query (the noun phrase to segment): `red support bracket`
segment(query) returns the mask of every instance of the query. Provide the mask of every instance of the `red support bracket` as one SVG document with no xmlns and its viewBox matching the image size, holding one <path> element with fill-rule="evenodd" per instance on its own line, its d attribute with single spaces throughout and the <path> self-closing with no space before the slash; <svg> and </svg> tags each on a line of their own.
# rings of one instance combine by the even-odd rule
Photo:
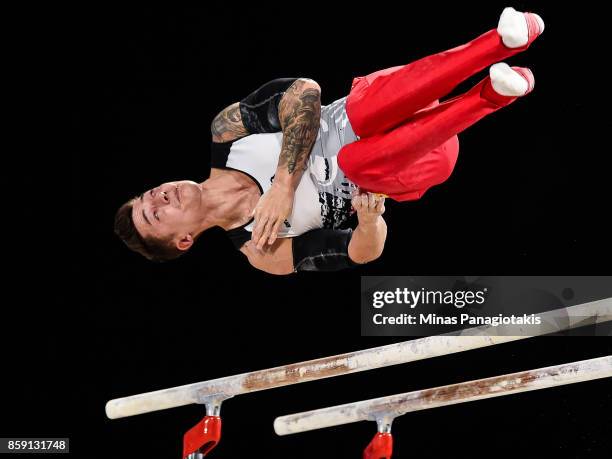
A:
<svg viewBox="0 0 612 459">
<path fill-rule="evenodd" d="M 392 451 L 393 441 L 391 433 L 377 433 L 364 451 L 363 455 L 363 459 L 390 459 L 392 455 Z"/>
<path fill-rule="evenodd" d="M 200 459 L 207 455 L 219 443 L 221 436 L 221 416 L 206 416 L 195 426 L 185 433 L 183 441 L 183 459 Z"/>
</svg>

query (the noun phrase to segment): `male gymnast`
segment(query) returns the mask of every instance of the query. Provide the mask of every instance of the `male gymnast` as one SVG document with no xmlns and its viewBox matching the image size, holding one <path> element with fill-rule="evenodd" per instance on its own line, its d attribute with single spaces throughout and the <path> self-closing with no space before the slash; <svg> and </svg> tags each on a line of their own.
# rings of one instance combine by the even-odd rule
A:
<svg viewBox="0 0 612 459">
<path fill-rule="evenodd" d="M 459 151 L 458 134 L 484 117 L 533 91 L 534 77 L 529 69 L 509 66 L 501 61 L 527 49 L 544 30 L 544 23 L 538 15 L 505 8 L 496 27 L 466 44 L 405 65 L 382 70 L 354 79 L 348 96 L 321 107 L 320 86 L 308 78 L 281 78 L 269 82 L 242 100 L 229 106 L 217 115 L 212 123 L 211 174 L 204 182 L 176 181 L 162 184 L 125 203 L 115 215 L 115 231 L 128 247 L 152 260 L 163 261 L 175 258 L 187 251 L 203 231 L 216 226 L 221 227 L 253 266 L 269 273 L 282 275 L 298 271 L 333 271 L 376 260 L 383 251 L 387 230 L 383 217 L 385 196 L 397 201 L 418 200 L 431 187 L 445 181 L 453 171 Z M 466 93 L 443 102 L 438 102 L 460 83 L 489 65 L 489 75 Z M 349 218 L 356 211 L 358 224 L 354 230 L 345 228 Z"/>
</svg>

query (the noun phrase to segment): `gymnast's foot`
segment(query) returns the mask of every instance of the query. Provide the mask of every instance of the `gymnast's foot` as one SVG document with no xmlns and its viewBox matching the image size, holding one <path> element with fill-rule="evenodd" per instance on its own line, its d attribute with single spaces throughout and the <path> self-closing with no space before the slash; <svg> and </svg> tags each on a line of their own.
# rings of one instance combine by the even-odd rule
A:
<svg viewBox="0 0 612 459">
<path fill-rule="evenodd" d="M 491 66 L 489 72 L 492 86 L 495 92 L 503 96 L 515 97 L 524 96 L 533 90 L 535 80 L 532 72 L 527 68 L 515 67 L 511 67 L 504 63 L 498 63 Z"/>
<path fill-rule="evenodd" d="M 525 13 L 517 11 L 513 8 L 509 7 L 504 9 L 500 17 L 497 30 L 498 34 L 500 35 L 505 46 L 509 48 L 516 48 L 523 47 L 529 44 L 544 31 L 545 24 L 539 15 L 532 13 Z"/>
</svg>

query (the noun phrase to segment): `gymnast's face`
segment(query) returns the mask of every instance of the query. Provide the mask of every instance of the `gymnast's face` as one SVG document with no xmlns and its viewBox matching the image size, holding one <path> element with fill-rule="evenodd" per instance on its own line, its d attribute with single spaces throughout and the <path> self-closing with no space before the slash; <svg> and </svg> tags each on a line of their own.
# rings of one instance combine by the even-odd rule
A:
<svg viewBox="0 0 612 459">
<path fill-rule="evenodd" d="M 202 191 L 199 184 L 191 181 L 177 181 L 165 183 L 145 192 L 133 201 L 132 216 L 135 227 L 143 238 L 148 239 L 169 240 L 181 250 L 187 250 L 193 243 L 193 239 L 197 234 L 199 230 L 198 226 L 201 221 Z"/>
</svg>

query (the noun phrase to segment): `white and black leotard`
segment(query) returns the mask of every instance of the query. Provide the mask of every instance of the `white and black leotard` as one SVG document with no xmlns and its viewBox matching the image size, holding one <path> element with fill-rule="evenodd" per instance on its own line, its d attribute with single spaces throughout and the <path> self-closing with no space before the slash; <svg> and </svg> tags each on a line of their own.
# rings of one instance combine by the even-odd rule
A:
<svg viewBox="0 0 612 459">
<path fill-rule="evenodd" d="M 292 215 L 286 220 L 278 237 L 294 237 L 315 229 L 337 229 L 345 227 L 348 219 L 353 212 L 351 205 L 352 192 L 358 187 L 344 176 L 337 163 L 337 154 L 344 145 L 358 140 L 347 117 L 345 106 L 346 98 L 342 98 L 326 106 L 322 106 L 319 132 L 310 155 L 307 167 L 296 190 Z M 271 186 L 277 167 L 283 139 L 278 116 L 278 103 L 285 92 L 297 78 L 277 79 L 266 84 L 240 102 L 240 109 L 243 123 L 250 134 L 235 141 L 213 144 L 211 167 L 237 170 L 250 176 L 259 186 L 262 193 L 266 192 Z M 240 248 L 251 236 L 253 221 L 243 226 L 227 232 L 236 247 Z"/>
</svg>

